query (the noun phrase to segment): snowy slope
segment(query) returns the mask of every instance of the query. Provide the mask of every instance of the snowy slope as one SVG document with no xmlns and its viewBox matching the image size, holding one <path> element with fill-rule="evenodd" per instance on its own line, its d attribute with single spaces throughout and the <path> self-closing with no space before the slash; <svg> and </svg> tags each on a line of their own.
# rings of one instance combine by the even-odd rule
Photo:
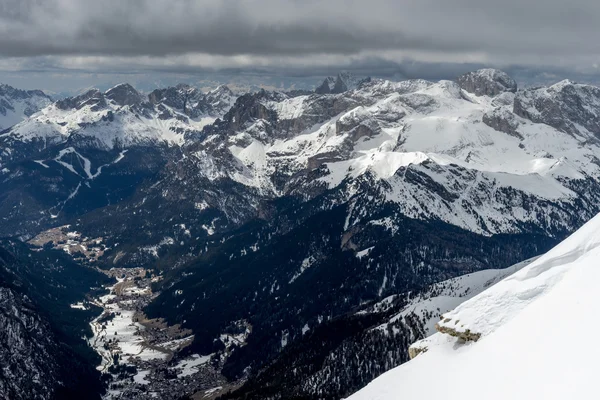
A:
<svg viewBox="0 0 600 400">
<path fill-rule="evenodd" d="M 434 284 L 426 290 L 413 297 L 409 295 L 408 304 L 402 311 L 391 317 L 389 321 L 374 329 L 386 330 L 388 325 L 413 314 L 417 316 L 422 323 L 426 337 L 435 333 L 435 326 L 440 320 L 440 316 L 444 314 L 496 284 L 498 282 L 520 270 L 535 260 L 533 258 L 503 269 L 490 269 L 467 274 Z M 393 295 L 374 305 L 370 308 L 359 313 L 374 312 L 384 312 L 397 295 Z"/>
<path fill-rule="evenodd" d="M 595 367 L 600 351 L 596 338 L 598 327 L 593 316 L 600 303 L 596 285 L 600 277 L 597 260 L 600 255 L 600 216 L 597 216 L 563 242 L 531 264 L 443 316 L 442 326 L 468 330 L 481 334 L 479 341 L 466 343 L 455 337 L 439 332 L 428 339 L 428 350 L 411 361 L 386 373 L 349 398 L 353 400 L 414 399 L 526 399 L 597 399 Z"/>
</svg>

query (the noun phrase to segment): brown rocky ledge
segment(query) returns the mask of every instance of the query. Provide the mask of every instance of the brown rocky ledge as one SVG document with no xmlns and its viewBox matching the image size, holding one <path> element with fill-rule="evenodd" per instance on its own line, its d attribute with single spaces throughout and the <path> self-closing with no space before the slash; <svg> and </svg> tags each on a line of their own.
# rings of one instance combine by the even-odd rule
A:
<svg viewBox="0 0 600 400">
<path fill-rule="evenodd" d="M 436 330 L 441 333 L 447 334 L 451 336 L 456 337 L 466 342 L 471 341 L 475 342 L 479 340 L 482 334 L 475 332 L 471 332 L 469 329 L 463 330 L 453 328 L 446 325 L 440 325 L 440 322 L 435 325 Z M 458 324 L 458 321 L 455 322 Z"/>
</svg>

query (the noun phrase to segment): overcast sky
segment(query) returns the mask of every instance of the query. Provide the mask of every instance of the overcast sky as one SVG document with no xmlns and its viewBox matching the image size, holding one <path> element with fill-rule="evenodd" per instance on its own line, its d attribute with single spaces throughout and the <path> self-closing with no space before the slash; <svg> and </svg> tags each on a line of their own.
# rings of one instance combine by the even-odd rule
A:
<svg viewBox="0 0 600 400">
<path fill-rule="evenodd" d="M 480 65 L 490 65 L 521 71 L 551 72 L 552 76 L 561 75 L 595 76 L 599 74 L 600 54 L 600 1 L 593 0 L 317 0 L 0 0 L 0 80 L 22 79 L 32 85 L 53 78 L 46 86 L 56 91 L 62 85 L 87 85 L 95 79 L 109 81 L 129 75 L 137 79 L 181 74 L 205 77 L 215 73 L 234 75 L 303 77 L 317 76 L 341 69 L 363 71 L 375 76 L 430 75 L 445 75 Z"/>
</svg>

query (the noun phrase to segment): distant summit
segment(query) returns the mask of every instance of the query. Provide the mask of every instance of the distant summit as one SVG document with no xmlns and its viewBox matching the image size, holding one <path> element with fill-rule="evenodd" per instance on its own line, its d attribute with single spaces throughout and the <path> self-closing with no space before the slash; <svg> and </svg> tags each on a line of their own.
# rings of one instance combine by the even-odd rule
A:
<svg viewBox="0 0 600 400">
<path fill-rule="evenodd" d="M 214 116 L 222 116 L 233 104 L 237 97 L 226 85 L 222 85 L 207 93 L 205 93 L 194 87 L 184 84 L 180 84 L 176 86 L 163 89 L 157 89 L 151 92 L 148 97 L 151 104 L 158 104 L 162 103 L 172 108 L 180 111 L 191 118 L 197 118 L 205 115 Z"/>
<path fill-rule="evenodd" d="M 481 69 L 479 70 L 467 73 L 457 78 L 457 82 L 461 88 L 470 93 L 480 96 L 484 95 L 492 97 L 504 92 L 510 92 L 515 93 L 517 90 L 517 83 L 507 74 L 501 70 L 493 69 Z"/>
<path fill-rule="evenodd" d="M 122 106 L 129 105 L 134 105 L 142 103 L 144 100 L 143 96 L 134 88 L 130 84 L 126 83 L 121 84 L 117 85 L 105 92 L 105 96 L 109 99 Z"/>
<path fill-rule="evenodd" d="M 331 76 L 326 78 L 314 91 L 318 94 L 338 94 L 350 90 L 357 89 L 363 84 L 371 81 L 371 77 L 359 78 L 349 72 L 339 72 L 336 78 Z"/>
<path fill-rule="evenodd" d="M 10 127 L 20 122 L 46 106 L 53 101 L 50 97 L 40 90 L 23 90 L 17 89 L 5 84 L 0 84 L 0 131 Z"/>
</svg>

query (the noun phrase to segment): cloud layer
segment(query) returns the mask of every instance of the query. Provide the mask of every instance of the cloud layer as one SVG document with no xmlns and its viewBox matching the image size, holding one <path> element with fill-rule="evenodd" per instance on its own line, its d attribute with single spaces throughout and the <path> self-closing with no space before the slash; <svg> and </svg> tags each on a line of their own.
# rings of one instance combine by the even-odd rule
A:
<svg viewBox="0 0 600 400">
<path fill-rule="evenodd" d="M 352 55 L 377 52 L 430 53 L 429 57 L 459 57 L 468 54 L 475 57 L 514 62 L 521 56 L 530 62 L 557 59 L 562 62 L 574 57 L 590 58 L 600 52 L 599 32 L 600 3 L 592 0 L 572 0 L 568 3 L 560 0 L 371 0 L 152 0 L 3 0 L 0 4 L 0 55 L 7 57 L 58 55 L 163 56 L 195 53 L 214 56 L 291 57 L 310 54 Z"/>
<path fill-rule="evenodd" d="M 506 68 L 571 71 L 578 74 L 598 75 L 600 62 L 600 2 L 591 0 L 454 0 L 113 0 L 0 0 L 0 72 L 65 72 L 112 74 L 179 73 L 205 73 L 223 71 L 294 76 L 321 76 L 343 68 L 377 76 L 416 77 L 431 78 L 453 76 L 474 66 L 488 65 Z"/>
</svg>

